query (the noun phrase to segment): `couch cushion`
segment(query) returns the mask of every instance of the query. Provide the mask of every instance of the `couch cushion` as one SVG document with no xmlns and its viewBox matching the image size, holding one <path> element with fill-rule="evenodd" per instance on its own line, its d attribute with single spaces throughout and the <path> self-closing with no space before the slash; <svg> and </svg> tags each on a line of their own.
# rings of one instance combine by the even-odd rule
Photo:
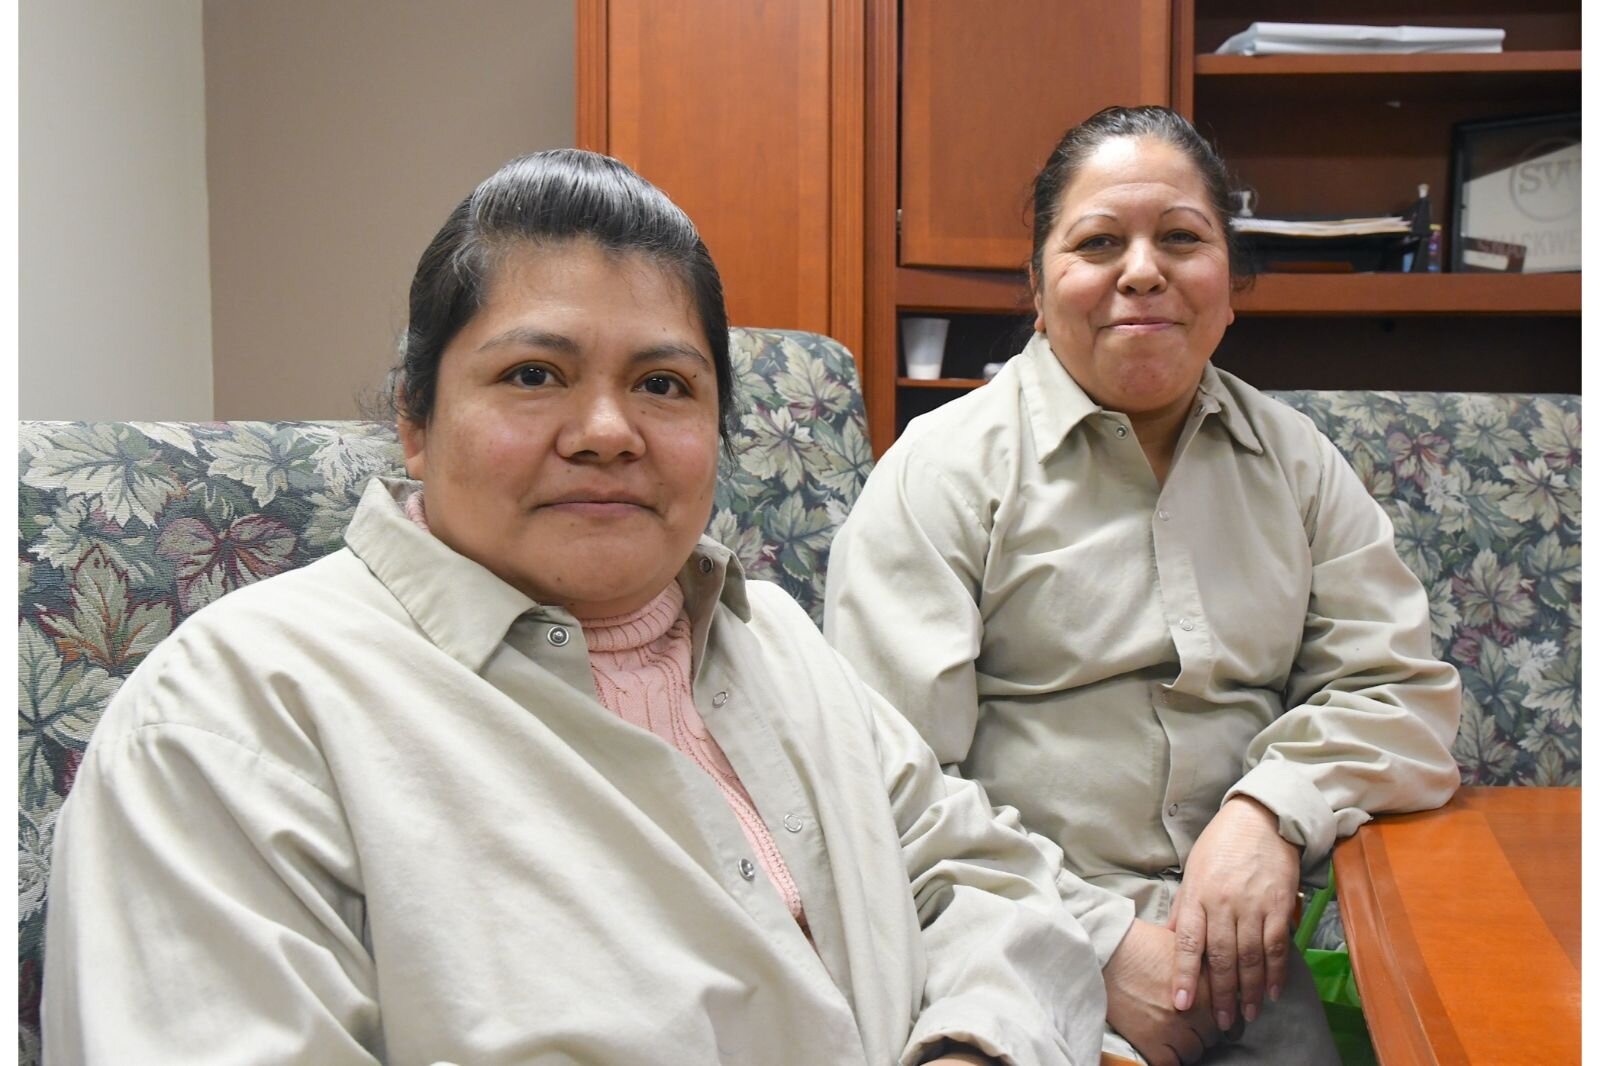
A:
<svg viewBox="0 0 1600 1066">
<path fill-rule="evenodd" d="M 1393 520 L 1400 554 L 1430 591 L 1435 652 L 1461 670 L 1464 690 L 1462 723 L 1454 749 L 1465 783 L 1489 785 L 1579 785 L 1581 776 L 1580 396 L 1300 390 L 1270 394 L 1308 415 L 1339 447 Z"/>
</svg>

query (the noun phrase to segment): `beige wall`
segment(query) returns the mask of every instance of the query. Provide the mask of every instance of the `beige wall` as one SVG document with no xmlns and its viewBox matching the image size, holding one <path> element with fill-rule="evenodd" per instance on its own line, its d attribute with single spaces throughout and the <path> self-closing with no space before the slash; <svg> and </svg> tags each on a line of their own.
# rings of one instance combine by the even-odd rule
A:
<svg viewBox="0 0 1600 1066">
<path fill-rule="evenodd" d="M 208 268 L 204 87 L 201 0 L 23 0 L 18 12 L 18 239 L 19 413 L 24 419 L 207 419 L 212 417 L 211 319 Z"/>
<path fill-rule="evenodd" d="M 204 19 L 216 418 L 353 418 L 362 393 L 376 388 L 390 363 L 405 317 L 407 287 L 418 256 L 452 206 L 497 165 L 519 153 L 575 143 L 573 0 L 205 0 Z"/>
</svg>

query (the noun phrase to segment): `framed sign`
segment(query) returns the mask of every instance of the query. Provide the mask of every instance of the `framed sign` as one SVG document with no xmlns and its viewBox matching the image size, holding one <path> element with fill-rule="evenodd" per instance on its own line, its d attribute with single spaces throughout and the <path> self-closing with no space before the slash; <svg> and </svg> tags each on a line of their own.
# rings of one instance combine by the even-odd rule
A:
<svg viewBox="0 0 1600 1066">
<path fill-rule="evenodd" d="M 1453 129 L 1452 174 L 1453 196 L 1450 267 L 1452 271 L 1531 273 L 1581 270 L 1581 126 L 1579 113 L 1568 113 L 1459 123 Z"/>
</svg>

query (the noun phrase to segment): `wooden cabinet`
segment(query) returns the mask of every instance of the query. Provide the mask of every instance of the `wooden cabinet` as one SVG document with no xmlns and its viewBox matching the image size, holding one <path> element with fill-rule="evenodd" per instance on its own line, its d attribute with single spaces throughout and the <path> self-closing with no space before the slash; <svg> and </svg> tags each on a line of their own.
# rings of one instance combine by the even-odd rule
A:
<svg viewBox="0 0 1600 1066">
<path fill-rule="evenodd" d="M 866 224 L 867 233 L 865 381 L 874 447 L 882 452 L 910 418 L 976 384 L 984 363 L 1002 360 L 1019 348 L 1032 316 L 1024 274 L 1031 247 L 1029 208 L 1032 179 L 1066 128 L 1111 104 L 1171 103 L 1173 59 L 1171 48 L 1172 0 L 1011 0 L 999 5 L 960 0 L 868 0 Z M 897 330 L 900 316 L 915 314 L 954 315 L 946 350 L 944 378 L 933 383 L 904 378 Z"/>
<path fill-rule="evenodd" d="M 724 272 L 732 315 L 739 324 L 808 328 L 833 334 L 858 356 L 875 449 L 886 449 L 909 418 L 979 384 L 982 365 L 1017 351 L 1033 317 L 1025 275 L 1030 180 L 1066 126 L 1111 103 L 1170 103 L 1215 139 L 1242 184 L 1257 190 L 1260 213 L 1385 213 L 1408 207 L 1423 181 L 1431 187 L 1435 220 L 1449 225 L 1451 125 L 1464 119 L 1579 109 L 1579 0 L 1161 0 L 1015 0 L 982 4 L 964 0 L 681 0 L 579 0 L 580 142 L 621 156 L 679 200 L 701 226 Z M 1579 391 L 1580 276 L 1440 274 L 1263 275 L 1234 298 L 1238 316 L 1216 360 L 1259 386 Z M 1507 29 L 1504 53 L 1484 55 L 1227 57 L 1212 54 L 1222 41 L 1256 21 L 1495 26 Z M 943 380 L 917 383 L 903 376 L 897 321 L 909 313 L 951 317 Z"/>
<path fill-rule="evenodd" d="M 833 336 L 859 356 L 862 351 L 863 55 L 864 14 L 861 0 L 788 0 L 764 3 L 724 0 L 660 3 L 653 0 L 578 0 L 578 138 L 580 146 L 619 157 L 669 194 L 695 220 L 723 275 L 730 317 L 738 325 L 812 330 Z"/>
<path fill-rule="evenodd" d="M 976 4 L 968 0 L 904 0 L 900 13 L 900 264 L 1016 271 L 1027 263 L 1031 244 L 1025 209 L 1032 180 L 1065 129 L 1105 106 L 1122 103 L 1169 103 L 1171 72 L 1168 41 L 1172 0 L 1012 0 L 997 4 Z"/>
</svg>

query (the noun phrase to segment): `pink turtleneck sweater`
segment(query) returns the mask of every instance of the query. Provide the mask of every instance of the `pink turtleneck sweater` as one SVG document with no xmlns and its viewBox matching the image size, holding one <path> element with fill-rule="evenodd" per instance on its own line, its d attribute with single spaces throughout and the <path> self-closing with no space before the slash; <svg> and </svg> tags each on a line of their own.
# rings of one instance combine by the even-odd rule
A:
<svg viewBox="0 0 1600 1066">
<path fill-rule="evenodd" d="M 593 679 L 602 705 L 628 723 L 653 733 L 693 760 L 714 781 L 731 808 L 759 862 L 797 920 L 804 926 L 804 911 L 797 888 L 766 825 L 722 750 L 705 726 L 694 705 L 690 683 L 691 629 L 680 587 L 673 581 L 651 602 L 631 613 L 607 618 L 579 618 L 585 637 Z M 420 491 L 407 498 L 403 509 L 415 524 L 428 529 Z"/>
<path fill-rule="evenodd" d="M 680 587 L 673 581 L 649 604 L 629 614 L 605 618 L 580 618 L 587 644 L 592 673 L 601 703 L 629 723 L 652 732 L 692 759 L 719 787 L 765 871 L 798 921 L 805 923 L 799 892 L 767 827 L 723 751 L 706 728 L 693 703 L 690 683 L 691 629 Z"/>
</svg>

